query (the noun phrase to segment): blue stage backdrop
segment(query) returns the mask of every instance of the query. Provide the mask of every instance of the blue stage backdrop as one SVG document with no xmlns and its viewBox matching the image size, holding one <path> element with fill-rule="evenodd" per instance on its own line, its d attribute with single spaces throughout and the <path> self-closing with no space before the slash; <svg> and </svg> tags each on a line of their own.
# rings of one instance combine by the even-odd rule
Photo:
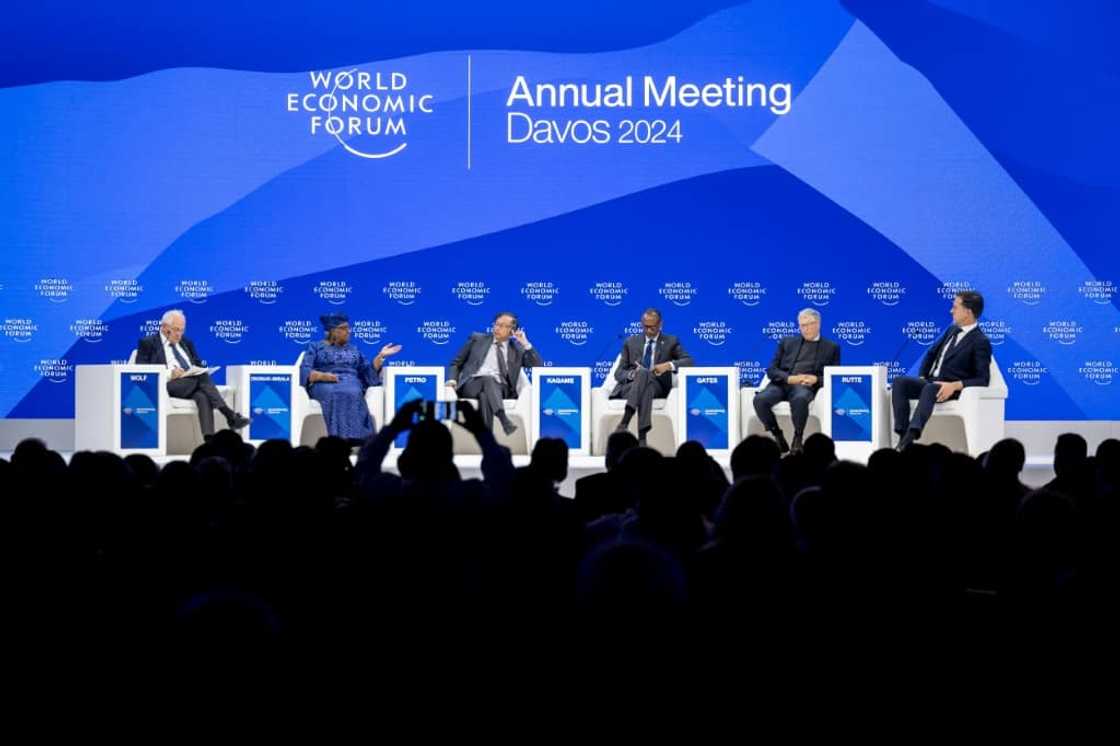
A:
<svg viewBox="0 0 1120 746">
<path fill-rule="evenodd" d="M 978 288 L 988 300 L 983 322 L 1010 388 L 1009 419 L 1120 419 L 1120 262 L 1117 258 L 1120 74 L 1118 5 L 1112 1 L 786 0 L 530 4 L 425 2 L 303 3 L 62 3 L 47 1 L 5 11 L 0 48 L 0 414 L 12 418 L 73 416 L 74 365 L 124 360 L 167 308 L 185 308 L 190 336 L 209 364 L 293 363 L 325 311 L 345 310 L 368 354 L 390 341 L 404 344 L 394 363 L 445 364 L 469 332 L 486 329 L 497 309 L 513 309 L 549 364 L 594 366 L 600 381 L 644 306 L 657 306 L 700 364 L 739 366 L 744 383 L 758 383 L 779 336 L 794 333 L 798 309 L 817 307 L 848 364 L 888 363 L 893 376 L 913 367 L 946 324 L 955 291 Z"/>
</svg>

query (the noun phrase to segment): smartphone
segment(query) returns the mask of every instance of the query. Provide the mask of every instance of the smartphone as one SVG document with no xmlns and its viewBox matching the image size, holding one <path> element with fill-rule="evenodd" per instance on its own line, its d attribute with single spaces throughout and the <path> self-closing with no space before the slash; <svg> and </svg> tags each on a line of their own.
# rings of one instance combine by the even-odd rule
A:
<svg viewBox="0 0 1120 746">
<path fill-rule="evenodd" d="M 457 401 L 444 401 L 438 403 L 440 410 L 440 419 L 447 422 L 460 422 L 459 410 Z"/>
<path fill-rule="evenodd" d="M 413 415 L 413 425 L 423 420 L 436 420 L 453 422 L 457 422 L 461 421 L 459 417 L 458 403 L 454 401 L 436 401 L 426 400 L 420 410 Z"/>
</svg>

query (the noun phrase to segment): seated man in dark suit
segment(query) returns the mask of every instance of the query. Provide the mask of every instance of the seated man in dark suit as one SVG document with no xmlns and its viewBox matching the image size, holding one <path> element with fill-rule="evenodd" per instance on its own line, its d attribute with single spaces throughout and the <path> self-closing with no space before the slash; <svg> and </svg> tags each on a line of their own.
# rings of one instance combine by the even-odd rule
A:
<svg viewBox="0 0 1120 746">
<path fill-rule="evenodd" d="M 207 373 L 193 376 L 183 376 L 192 367 L 203 367 L 193 343 L 184 336 L 186 321 L 184 313 L 177 309 L 168 311 L 162 316 L 159 333 L 139 340 L 137 350 L 136 363 L 164 365 L 169 369 L 168 394 L 174 398 L 191 399 L 196 403 L 201 430 L 205 439 L 212 437 L 214 430 L 213 410 L 217 409 L 223 414 L 232 429 L 239 430 L 249 424 L 250 420 L 233 411 L 224 401 Z"/>
<path fill-rule="evenodd" d="M 446 370 L 446 385 L 455 389 L 458 397 L 476 399 L 479 403 L 479 412 L 486 427 L 491 428 L 495 417 L 499 420 L 506 434 L 512 434 L 517 428 L 505 413 L 502 400 L 517 398 L 517 383 L 523 367 L 531 368 L 542 365 L 542 360 L 519 325 L 515 314 L 503 310 L 495 316 L 491 334 L 472 334 Z"/>
<path fill-rule="evenodd" d="M 672 388 L 672 374 L 680 367 L 692 366 L 693 361 L 675 336 L 662 333 L 662 315 L 657 309 L 649 308 L 643 312 L 641 319 L 643 333 L 630 336 L 624 343 L 620 357 L 620 361 L 614 375 L 617 384 L 611 395 L 611 399 L 626 399 L 626 405 L 622 419 L 615 431 L 627 431 L 634 414 L 638 413 L 638 440 L 640 446 L 645 446 L 648 432 L 652 426 L 652 407 L 654 398 L 666 398 Z"/>
<path fill-rule="evenodd" d="M 919 437 L 933 411 L 935 404 L 959 398 L 961 390 L 971 386 L 988 386 L 990 381 L 991 343 L 978 324 L 984 305 L 983 297 L 976 291 L 962 291 L 955 296 L 951 310 L 954 323 L 924 357 L 918 378 L 905 376 L 894 379 L 891 393 L 895 432 L 901 437 L 897 450 L 903 450 Z M 919 401 L 912 417 L 910 413 L 910 401 L 914 397 Z"/>
<path fill-rule="evenodd" d="M 801 335 L 781 339 L 767 372 L 770 384 L 753 398 L 753 404 L 757 415 L 767 431 L 773 435 L 782 453 L 801 451 L 804 431 L 808 418 L 810 404 L 823 383 L 824 366 L 840 364 L 840 347 L 836 342 L 822 338 L 820 333 L 821 317 L 815 309 L 806 308 L 797 315 Z M 789 401 L 794 430 L 792 446 L 787 442 L 772 411 L 774 406 L 783 401 Z"/>
</svg>

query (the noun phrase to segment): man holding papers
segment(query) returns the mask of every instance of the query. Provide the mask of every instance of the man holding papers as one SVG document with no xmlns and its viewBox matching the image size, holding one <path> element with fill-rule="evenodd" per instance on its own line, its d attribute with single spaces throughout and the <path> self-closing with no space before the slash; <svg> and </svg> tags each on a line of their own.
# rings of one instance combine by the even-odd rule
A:
<svg viewBox="0 0 1120 746">
<path fill-rule="evenodd" d="M 226 404 L 210 378 L 209 371 L 203 367 L 193 343 L 184 337 L 186 322 L 184 313 L 180 310 L 168 310 L 162 317 L 158 334 L 143 338 L 138 342 L 136 363 L 164 365 L 169 369 L 168 394 L 173 397 L 192 400 L 196 403 L 202 434 L 207 439 L 214 434 L 213 409 L 222 412 L 232 429 L 239 430 L 249 424 L 250 420 L 235 412 Z"/>
</svg>

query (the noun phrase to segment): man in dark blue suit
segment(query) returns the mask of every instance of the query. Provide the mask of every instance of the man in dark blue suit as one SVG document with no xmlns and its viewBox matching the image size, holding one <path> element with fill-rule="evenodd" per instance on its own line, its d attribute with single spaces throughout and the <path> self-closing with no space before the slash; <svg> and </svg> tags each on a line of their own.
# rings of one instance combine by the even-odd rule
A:
<svg viewBox="0 0 1120 746">
<path fill-rule="evenodd" d="M 984 305 L 983 295 L 974 291 L 962 291 L 955 296 L 951 310 L 954 323 L 925 355 L 917 378 L 905 376 L 894 379 L 891 392 L 895 432 L 901 437 L 897 449 L 901 451 L 918 439 L 934 409 L 935 404 L 959 398 L 961 390 L 969 386 L 989 386 L 992 351 L 990 341 L 979 327 L 979 321 Z M 911 417 L 910 411 L 910 399 L 918 398 L 918 406 Z"/>
<path fill-rule="evenodd" d="M 798 453 L 802 448 L 803 432 L 807 423 L 810 404 L 823 383 L 824 366 L 840 364 L 840 347 L 836 342 L 823 338 L 820 333 L 821 321 L 819 312 L 807 307 L 797 315 L 801 335 L 782 338 L 767 372 L 770 384 L 753 398 L 753 404 L 757 415 L 767 431 L 771 433 L 783 454 L 791 450 L 772 411 L 774 406 L 782 401 L 789 401 L 794 430 L 792 450 Z"/>
<path fill-rule="evenodd" d="M 638 417 L 638 444 L 645 447 L 647 435 L 652 427 L 653 399 L 667 398 L 673 386 L 673 375 L 679 367 L 693 366 L 693 360 L 680 343 L 679 338 L 662 332 L 663 324 L 661 312 L 654 308 L 646 308 L 640 320 L 643 333 L 632 335 L 625 340 L 614 375 L 616 385 L 609 398 L 626 400 L 624 414 L 616 428 L 616 432 L 627 431 L 635 412 Z"/>
<path fill-rule="evenodd" d="M 227 405 L 207 373 L 190 376 L 183 375 L 193 367 L 204 367 L 192 342 L 183 336 L 186 328 L 186 319 L 182 311 L 175 309 L 167 312 L 162 316 L 159 333 L 139 340 L 135 363 L 164 365 L 169 369 L 168 394 L 173 397 L 193 400 L 197 406 L 201 432 L 206 440 L 214 434 L 214 423 L 213 410 L 217 409 L 225 416 L 231 429 L 240 430 L 250 423 L 250 419 L 235 412 Z"/>
</svg>

